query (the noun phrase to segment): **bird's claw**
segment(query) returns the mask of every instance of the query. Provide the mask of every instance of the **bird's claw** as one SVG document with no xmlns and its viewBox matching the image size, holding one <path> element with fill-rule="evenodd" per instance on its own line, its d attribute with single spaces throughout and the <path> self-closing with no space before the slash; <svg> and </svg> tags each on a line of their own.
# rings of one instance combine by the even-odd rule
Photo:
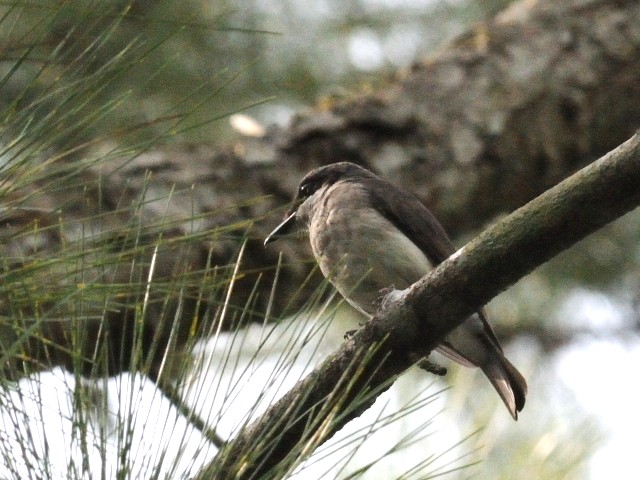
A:
<svg viewBox="0 0 640 480">
<path fill-rule="evenodd" d="M 447 371 L 446 367 L 444 367 L 432 361 L 427 357 L 420 357 L 414 360 L 417 367 L 425 371 L 433 374 L 438 376 L 442 376 L 446 375 Z"/>
<path fill-rule="evenodd" d="M 381 295 L 378 301 L 378 310 L 384 311 L 394 303 L 404 298 L 408 290 L 399 290 L 392 286 L 390 287 L 381 289 L 380 292 Z"/>
<path fill-rule="evenodd" d="M 354 330 L 349 330 L 345 332 L 344 336 L 344 340 L 349 340 L 356 334 L 358 330 L 356 329 L 352 329 Z"/>
</svg>

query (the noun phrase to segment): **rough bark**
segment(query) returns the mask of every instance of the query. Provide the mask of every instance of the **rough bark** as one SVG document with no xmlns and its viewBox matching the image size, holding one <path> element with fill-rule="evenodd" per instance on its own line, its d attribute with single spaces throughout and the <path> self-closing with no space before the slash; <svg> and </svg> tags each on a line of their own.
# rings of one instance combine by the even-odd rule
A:
<svg viewBox="0 0 640 480">
<path fill-rule="evenodd" d="M 298 178 L 313 167 L 341 159 L 362 163 L 414 191 L 436 214 L 448 230 L 454 234 L 480 226 L 495 214 L 513 210 L 563 178 L 586 161 L 593 160 L 628 138 L 640 124 L 640 66 L 638 61 L 640 49 L 640 6 L 637 2 L 579 1 L 516 2 L 511 8 L 402 74 L 381 91 L 337 102 L 330 110 L 300 116 L 279 142 L 284 168 L 279 182 L 287 200 Z"/>
<path fill-rule="evenodd" d="M 535 199 L 483 233 L 411 287 L 405 297 L 379 313 L 319 367 L 231 441 L 197 478 L 277 478 L 277 464 L 287 458 L 293 461 L 300 452 L 310 452 L 368 407 L 383 390 L 417 358 L 426 355 L 452 330 L 496 295 L 538 266 L 594 231 L 640 205 L 640 133 L 621 146 Z"/>
<path fill-rule="evenodd" d="M 79 232 L 110 235 L 121 243 L 119 233 L 132 225 L 140 226 L 149 248 L 139 251 L 138 263 L 148 263 L 159 234 L 166 241 L 197 232 L 203 236 L 185 251 L 169 244 L 158 252 L 159 278 L 171 279 L 190 271 L 202 271 L 210 257 L 212 265 L 226 266 L 234 262 L 242 239 L 249 237 L 241 268 L 246 274 L 238 281 L 232 302 L 242 307 L 248 299 L 259 273 L 263 275 L 253 309 L 259 313 L 265 310 L 279 251 L 262 248 L 261 239 L 280 219 L 279 211 L 290 199 L 302 174 L 319 165 L 345 159 L 360 163 L 415 192 L 430 207 L 453 236 L 477 228 L 502 212 L 513 210 L 592 159 L 618 144 L 640 125 L 640 4 L 635 1 L 566 1 L 542 0 L 521 2 L 443 48 L 439 52 L 392 79 L 378 91 L 341 99 L 299 115 L 287 128 L 270 128 L 265 138 L 244 138 L 227 150 L 208 145 L 176 146 L 144 153 L 132 159 L 118 159 L 84 171 L 74 178 L 26 187 L 15 201 L 19 209 L 4 211 L 3 258 L 53 257 L 80 237 Z M 298 290 L 312 266 L 306 242 L 280 242 L 284 264 L 272 312 L 278 316 L 289 303 L 293 311 L 316 285 Z M 126 368 L 132 312 L 125 307 L 108 312 L 112 374 Z M 41 363 L 72 365 L 75 361 L 64 349 L 54 352 L 27 343 L 26 354 Z M 169 306 L 149 317 L 146 336 L 167 339 L 168 319 L 173 319 L 177 306 Z M 69 322 L 49 322 L 44 337 L 66 347 L 70 343 Z M 8 290 L 2 303 L 4 312 L 22 318 L 32 315 Z M 194 302 L 186 302 L 178 319 L 184 339 L 197 312 Z M 132 264 L 125 262 L 110 277 L 115 282 L 132 276 Z M 85 323 L 90 338 L 95 338 L 101 322 Z M 25 263 L 5 262 L 6 276 Z M 168 219 L 183 220 L 162 231 Z M 234 226 L 207 236 L 215 227 Z M 135 274 L 145 279 L 144 267 Z M 95 345 L 85 354 L 90 359 Z M 247 200 L 266 195 L 262 201 Z"/>
</svg>

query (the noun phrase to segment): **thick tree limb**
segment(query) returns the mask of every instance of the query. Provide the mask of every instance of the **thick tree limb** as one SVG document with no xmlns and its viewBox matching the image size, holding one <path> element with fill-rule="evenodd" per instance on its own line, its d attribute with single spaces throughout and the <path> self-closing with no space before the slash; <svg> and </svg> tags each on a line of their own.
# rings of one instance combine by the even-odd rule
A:
<svg viewBox="0 0 640 480">
<path fill-rule="evenodd" d="M 114 244 L 140 226 L 142 248 L 136 266 L 148 263 L 161 225 L 172 225 L 160 234 L 168 242 L 196 233 L 200 237 L 185 249 L 159 249 L 157 280 L 170 283 L 186 273 L 202 271 L 208 265 L 223 266 L 233 263 L 250 224 L 250 236 L 232 303 L 242 307 L 254 289 L 258 275 L 263 274 L 254 305 L 257 314 L 266 311 L 277 255 L 261 247 L 262 238 L 280 219 L 275 211 L 291 199 L 299 179 L 311 168 L 339 160 L 355 161 L 410 189 L 425 201 L 454 237 L 483 225 L 499 213 L 516 208 L 629 136 L 640 124 L 640 2 L 601 0 L 584 2 L 522 1 L 393 79 L 378 91 L 341 99 L 299 115 L 288 127 L 270 129 L 264 139 L 241 138 L 232 148 L 223 149 L 209 145 L 180 145 L 159 149 L 85 170 L 75 177 L 29 186 L 4 200 L 10 208 L 3 210 L 0 255 L 9 261 L 5 267 L 5 276 L 34 258 L 58 258 L 65 247 L 86 242 L 78 233 L 115 238 Z M 306 242 L 288 242 L 283 247 L 283 266 L 280 275 L 281 294 L 270 305 L 273 316 L 278 317 L 295 294 L 294 306 L 301 304 L 316 286 L 299 291 L 312 263 Z M 69 354 L 72 325 L 64 321 L 50 325 L 24 346 L 25 356 L 44 366 L 74 364 Z M 176 318 L 182 331 L 190 332 L 192 318 L 198 315 L 193 301 L 183 302 L 183 315 L 175 317 L 177 302 L 170 302 L 163 312 L 145 317 L 147 331 L 163 337 L 162 329 Z M 127 358 L 132 319 L 130 309 L 109 312 L 113 358 Z M 32 317 L 34 313 L 15 299 L 11 288 L 0 297 L 0 313 L 10 316 Z M 131 267 L 126 258 L 107 282 L 126 285 Z M 42 285 L 57 285 L 62 276 L 57 271 L 43 275 Z M 102 321 L 85 322 L 91 339 L 97 339 Z M 10 324 L 7 329 L 6 344 L 19 340 Z M 40 339 L 63 347 L 56 353 L 42 346 Z M 113 361 L 109 373 L 124 371 L 129 366 Z M 246 202 L 251 196 L 265 196 L 264 202 Z M 219 228 L 227 229 L 223 234 L 206 234 Z M 96 349 L 89 344 L 87 358 Z"/>
<path fill-rule="evenodd" d="M 299 178 L 316 166 L 344 159 L 361 164 L 408 188 L 426 203 L 452 236 L 481 226 L 495 214 L 516 209 L 585 164 L 593 161 L 631 136 L 640 125 L 640 3 L 631 0 L 616 2 L 598 0 L 589 2 L 540 0 L 517 2 L 502 13 L 473 29 L 375 92 L 337 101 L 326 111 L 301 114 L 290 128 L 280 132 L 278 144 L 287 156 L 278 165 L 282 175 L 274 178 L 284 194 L 283 201 L 289 200 Z"/>
<path fill-rule="evenodd" d="M 269 478 L 275 466 L 301 448 L 312 449 L 330 437 L 350 420 L 358 416 L 395 377 L 411 366 L 415 354 L 427 355 L 437 343 L 468 316 L 527 273 L 594 231 L 640 205 L 640 133 L 619 147 L 521 208 L 479 236 L 411 287 L 406 297 L 381 312 L 319 367 L 274 405 L 253 424 L 242 430 L 196 478 Z"/>
</svg>

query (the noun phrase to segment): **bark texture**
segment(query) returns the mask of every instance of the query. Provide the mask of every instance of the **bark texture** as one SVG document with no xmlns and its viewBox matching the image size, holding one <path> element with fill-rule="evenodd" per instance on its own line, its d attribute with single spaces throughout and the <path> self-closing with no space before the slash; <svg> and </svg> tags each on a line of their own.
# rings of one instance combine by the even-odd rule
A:
<svg viewBox="0 0 640 480">
<path fill-rule="evenodd" d="M 232 303 L 242 307 L 249 299 L 258 276 L 262 275 L 252 306 L 257 318 L 266 309 L 279 250 L 283 253 L 283 267 L 272 313 L 278 316 L 288 304 L 293 312 L 315 287 L 313 280 L 300 289 L 313 264 L 305 241 L 278 242 L 277 248 L 262 248 L 262 239 L 278 222 L 302 175 L 320 165 L 343 160 L 362 164 L 415 192 L 434 212 L 453 237 L 480 227 L 501 213 L 511 211 L 630 136 L 640 124 L 640 4 L 636 1 L 567 1 L 542 0 L 520 2 L 390 80 L 378 91 L 332 101 L 297 116 L 287 128 L 270 128 L 264 138 L 244 138 L 224 149 L 209 145 L 183 145 L 146 152 L 131 159 L 117 159 L 76 175 L 25 187 L 15 197 L 16 208 L 3 211 L 2 254 L 5 260 L 5 279 L 34 259 L 53 258 L 63 249 L 83 243 L 83 235 L 110 237 L 116 257 L 130 238 L 131 225 L 142 231 L 134 257 L 114 260 L 109 271 L 96 273 L 100 281 L 127 284 L 133 276 L 143 286 L 125 302 L 82 324 L 91 341 L 82 356 L 89 371 L 99 337 L 108 344 L 111 374 L 128 368 L 134 312 L 129 307 L 141 297 L 155 251 L 155 278 L 170 281 L 190 272 L 196 275 L 209 265 L 224 269 L 236 260 L 242 240 L 248 239 Z M 157 353 L 162 351 L 177 320 L 178 342 L 187 337 L 202 309 L 222 302 L 223 298 L 209 298 L 197 288 L 174 302 L 154 304 L 158 311 L 145 317 L 144 350 L 152 350 L 153 339 L 161 338 Z M 62 364 L 70 367 L 79 360 L 68 352 L 74 326 L 64 319 L 48 322 L 41 336 L 24 344 L 24 356 L 41 365 Z M 31 286 L 21 298 L 15 290 L 6 288 L 0 307 L 10 318 L 31 318 L 37 313 L 23 301 L 45 287 L 63 288 L 48 271 L 40 285 Z M 16 337 L 16 327 L 3 328 L 3 342 L 10 345 Z M 200 240 L 180 249 L 180 238 L 200 234 Z M 101 336 L 102 316 L 108 320 L 109 337 Z M 151 372 L 158 370 L 161 353 L 152 360 Z M 52 352 L 47 341 L 66 347 Z"/>
<path fill-rule="evenodd" d="M 294 464 L 297 457 L 312 451 L 370 405 L 383 390 L 417 358 L 426 355 L 452 330 L 496 295 L 535 268 L 594 231 L 640 205 L 640 133 L 621 146 L 535 199 L 483 233 L 411 287 L 404 298 L 380 312 L 319 367 L 269 409 L 255 422 L 240 432 L 196 478 L 219 479 L 279 478 L 278 463 L 287 460 Z"/>
</svg>

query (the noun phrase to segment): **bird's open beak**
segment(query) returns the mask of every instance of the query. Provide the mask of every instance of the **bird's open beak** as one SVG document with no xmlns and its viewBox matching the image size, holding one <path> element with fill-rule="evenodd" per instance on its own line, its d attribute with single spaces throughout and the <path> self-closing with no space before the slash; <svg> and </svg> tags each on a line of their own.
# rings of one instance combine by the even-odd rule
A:
<svg viewBox="0 0 640 480">
<path fill-rule="evenodd" d="M 266 238 L 264 241 L 264 245 L 276 240 L 280 237 L 289 233 L 290 233 L 294 226 L 296 219 L 296 210 L 286 216 L 285 220 L 280 223 Z"/>
</svg>

